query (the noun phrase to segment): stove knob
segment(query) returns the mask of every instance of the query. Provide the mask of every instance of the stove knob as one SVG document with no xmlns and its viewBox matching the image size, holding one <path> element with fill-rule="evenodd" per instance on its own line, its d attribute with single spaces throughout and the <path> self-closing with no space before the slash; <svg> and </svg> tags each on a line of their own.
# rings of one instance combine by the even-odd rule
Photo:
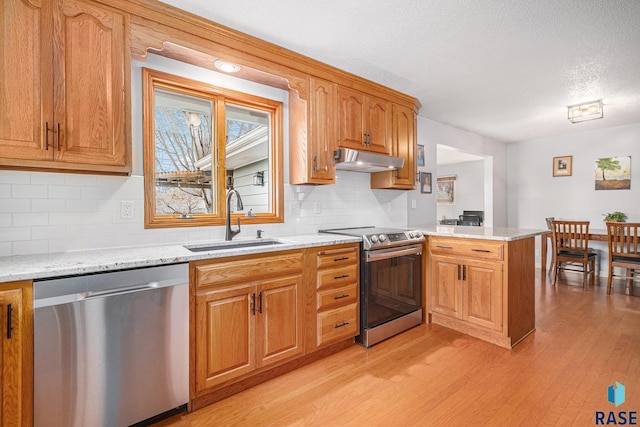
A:
<svg viewBox="0 0 640 427">
<path fill-rule="evenodd" d="M 372 235 L 370 239 L 373 244 L 377 243 L 378 241 L 378 237 L 376 235 Z"/>
<path fill-rule="evenodd" d="M 416 237 L 413 231 L 409 231 L 408 234 L 408 235 L 410 238 L 414 238 Z"/>
<path fill-rule="evenodd" d="M 380 242 L 384 242 L 386 240 L 386 236 L 384 234 L 380 234 L 382 235 L 379 235 L 379 238 Z"/>
</svg>

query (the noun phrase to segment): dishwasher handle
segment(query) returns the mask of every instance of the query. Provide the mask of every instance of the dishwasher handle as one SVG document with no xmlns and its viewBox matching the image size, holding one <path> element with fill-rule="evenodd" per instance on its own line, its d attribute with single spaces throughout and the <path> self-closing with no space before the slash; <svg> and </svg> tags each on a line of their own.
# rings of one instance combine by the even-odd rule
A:
<svg viewBox="0 0 640 427">
<path fill-rule="evenodd" d="M 151 283 L 142 285 L 137 285 L 115 289 L 116 290 L 112 290 L 93 292 L 88 292 L 84 293 L 83 297 L 78 299 L 79 300 L 106 297 L 119 295 L 148 290 L 157 289 L 159 284 L 156 281 Z"/>
</svg>

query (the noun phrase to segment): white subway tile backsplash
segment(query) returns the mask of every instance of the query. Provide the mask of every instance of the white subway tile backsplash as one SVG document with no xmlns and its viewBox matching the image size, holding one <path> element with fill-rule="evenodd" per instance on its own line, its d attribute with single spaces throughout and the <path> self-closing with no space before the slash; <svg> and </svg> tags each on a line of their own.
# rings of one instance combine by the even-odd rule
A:
<svg viewBox="0 0 640 427">
<path fill-rule="evenodd" d="M 48 225 L 48 213 L 13 213 L 13 226 L 18 227 L 24 227 L 43 226 Z"/>
<path fill-rule="evenodd" d="M 138 175 L 128 177 L 51 173 L 2 171 L 0 175 L 0 256 L 15 254 L 68 251 L 103 248 L 191 242 L 223 239 L 225 226 L 164 229 L 144 229 L 144 178 Z M 370 190 L 370 174 L 338 171 L 337 185 L 324 186 L 300 186 L 284 184 L 285 223 L 243 226 L 241 237 L 255 237 L 257 229 L 264 230 L 264 236 L 273 237 L 280 235 L 315 233 L 318 229 L 367 225 L 390 226 L 406 226 L 406 193 L 401 191 Z M 120 219 L 120 207 L 123 200 L 134 201 L 134 219 Z M 314 213 L 317 202 L 321 207 L 321 214 Z"/>
<path fill-rule="evenodd" d="M 63 225 L 78 224 L 82 223 L 83 218 L 86 214 L 70 212 L 62 212 L 60 213 L 54 212 L 49 214 L 49 225 Z"/>
<path fill-rule="evenodd" d="M 0 228 L 3 227 L 8 227 L 12 226 L 12 218 L 13 214 L 9 213 L 1 213 L 0 216 Z"/>
<path fill-rule="evenodd" d="M 98 177 L 94 175 L 84 174 L 66 174 L 65 177 L 65 185 L 72 186 L 96 186 L 97 181 Z"/>
<path fill-rule="evenodd" d="M 27 241 L 18 241 L 13 243 L 13 255 L 29 255 L 34 254 L 45 253 L 49 251 L 49 244 L 48 240 L 31 240 Z"/>
<path fill-rule="evenodd" d="M 32 239 L 39 240 L 64 239 L 66 236 L 66 226 L 35 226 L 31 228 L 31 235 Z"/>
<path fill-rule="evenodd" d="M 0 213 L 13 213 L 30 212 L 30 199 L 16 199 L 6 198 L 4 199 L 0 199 Z"/>
<path fill-rule="evenodd" d="M 34 185 L 65 185 L 65 174 L 59 173 L 49 173 L 32 172 L 30 175 L 30 183 Z"/>
<path fill-rule="evenodd" d="M 54 212 L 64 212 L 66 207 L 66 203 L 64 199 L 31 199 L 31 212 L 43 212 L 47 213 Z"/>
<path fill-rule="evenodd" d="M 0 256 L 9 256 L 13 255 L 13 253 L 12 249 L 13 245 L 12 242 L 0 242 Z"/>
<path fill-rule="evenodd" d="M 10 227 L 0 227 L 0 241 L 4 242 L 29 240 L 31 237 L 31 229 L 28 227 L 17 227 L 14 226 Z"/>
<path fill-rule="evenodd" d="M 30 184 L 30 176 L 29 172 L 15 171 L 0 171 L 0 182 L 6 184 Z"/>
<path fill-rule="evenodd" d="M 88 247 L 83 248 L 82 243 L 82 239 L 76 238 L 73 239 L 69 238 L 63 239 L 55 239 L 49 240 L 49 252 L 65 252 L 78 251 L 84 249 L 88 249 Z M 101 248 L 102 246 L 96 245 L 91 248 Z"/>
<path fill-rule="evenodd" d="M 12 186 L 9 184 L 0 183 L 0 199 L 4 199 L 11 198 Z"/>
<path fill-rule="evenodd" d="M 101 186 L 97 186 L 93 187 L 81 187 L 81 195 L 82 199 L 97 200 L 108 200 L 111 198 L 113 191 L 111 187 Z"/>
<path fill-rule="evenodd" d="M 81 191 L 76 187 L 67 186 L 61 185 L 53 185 L 48 187 L 48 198 L 71 200 L 72 199 L 81 199 L 82 197 Z"/>
<path fill-rule="evenodd" d="M 66 200 L 66 210 L 69 212 L 92 212 L 96 211 L 97 207 L 97 200 Z"/>
<path fill-rule="evenodd" d="M 11 197 L 14 199 L 41 199 L 47 196 L 47 185 L 27 185 L 15 184 L 11 186 Z"/>
</svg>

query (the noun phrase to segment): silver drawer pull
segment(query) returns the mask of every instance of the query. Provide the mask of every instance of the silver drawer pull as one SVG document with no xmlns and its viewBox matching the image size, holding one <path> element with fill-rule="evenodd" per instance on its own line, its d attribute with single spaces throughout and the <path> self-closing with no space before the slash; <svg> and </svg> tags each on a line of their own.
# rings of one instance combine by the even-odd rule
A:
<svg viewBox="0 0 640 427">
<path fill-rule="evenodd" d="M 336 324 L 334 327 L 334 329 L 337 329 L 343 327 L 350 324 L 348 323 L 350 322 L 345 321 L 339 324 Z"/>
<path fill-rule="evenodd" d="M 334 276 L 334 280 L 342 279 L 347 278 L 350 276 L 348 275 L 341 275 L 339 276 Z"/>
<path fill-rule="evenodd" d="M 436 245 L 437 248 L 446 249 L 452 249 L 452 247 L 450 246 L 446 246 Z"/>
<path fill-rule="evenodd" d="M 477 252 L 489 253 L 491 252 L 490 250 L 478 249 L 471 249 L 472 251 Z"/>
<path fill-rule="evenodd" d="M 334 296 L 334 300 L 337 300 L 349 297 L 349 294 L 342 294 L 344 295 Z"/>
</svg>

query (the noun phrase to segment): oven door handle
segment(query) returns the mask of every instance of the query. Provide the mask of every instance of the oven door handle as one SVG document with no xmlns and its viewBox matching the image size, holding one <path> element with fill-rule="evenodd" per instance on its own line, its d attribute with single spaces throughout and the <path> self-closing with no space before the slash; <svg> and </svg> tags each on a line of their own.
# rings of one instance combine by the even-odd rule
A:
<svg viewBox="0 0 640 427">
<path fill-rule="evenodd" d="M 408 255 L 417 255 L 421 254 L 423 249 L 421 245 L 414 245 L 407 247 L 386 249 L 367 251 L 366 252 L 365 262 L 371 262 L 403 256 Z"/>
</svg>

